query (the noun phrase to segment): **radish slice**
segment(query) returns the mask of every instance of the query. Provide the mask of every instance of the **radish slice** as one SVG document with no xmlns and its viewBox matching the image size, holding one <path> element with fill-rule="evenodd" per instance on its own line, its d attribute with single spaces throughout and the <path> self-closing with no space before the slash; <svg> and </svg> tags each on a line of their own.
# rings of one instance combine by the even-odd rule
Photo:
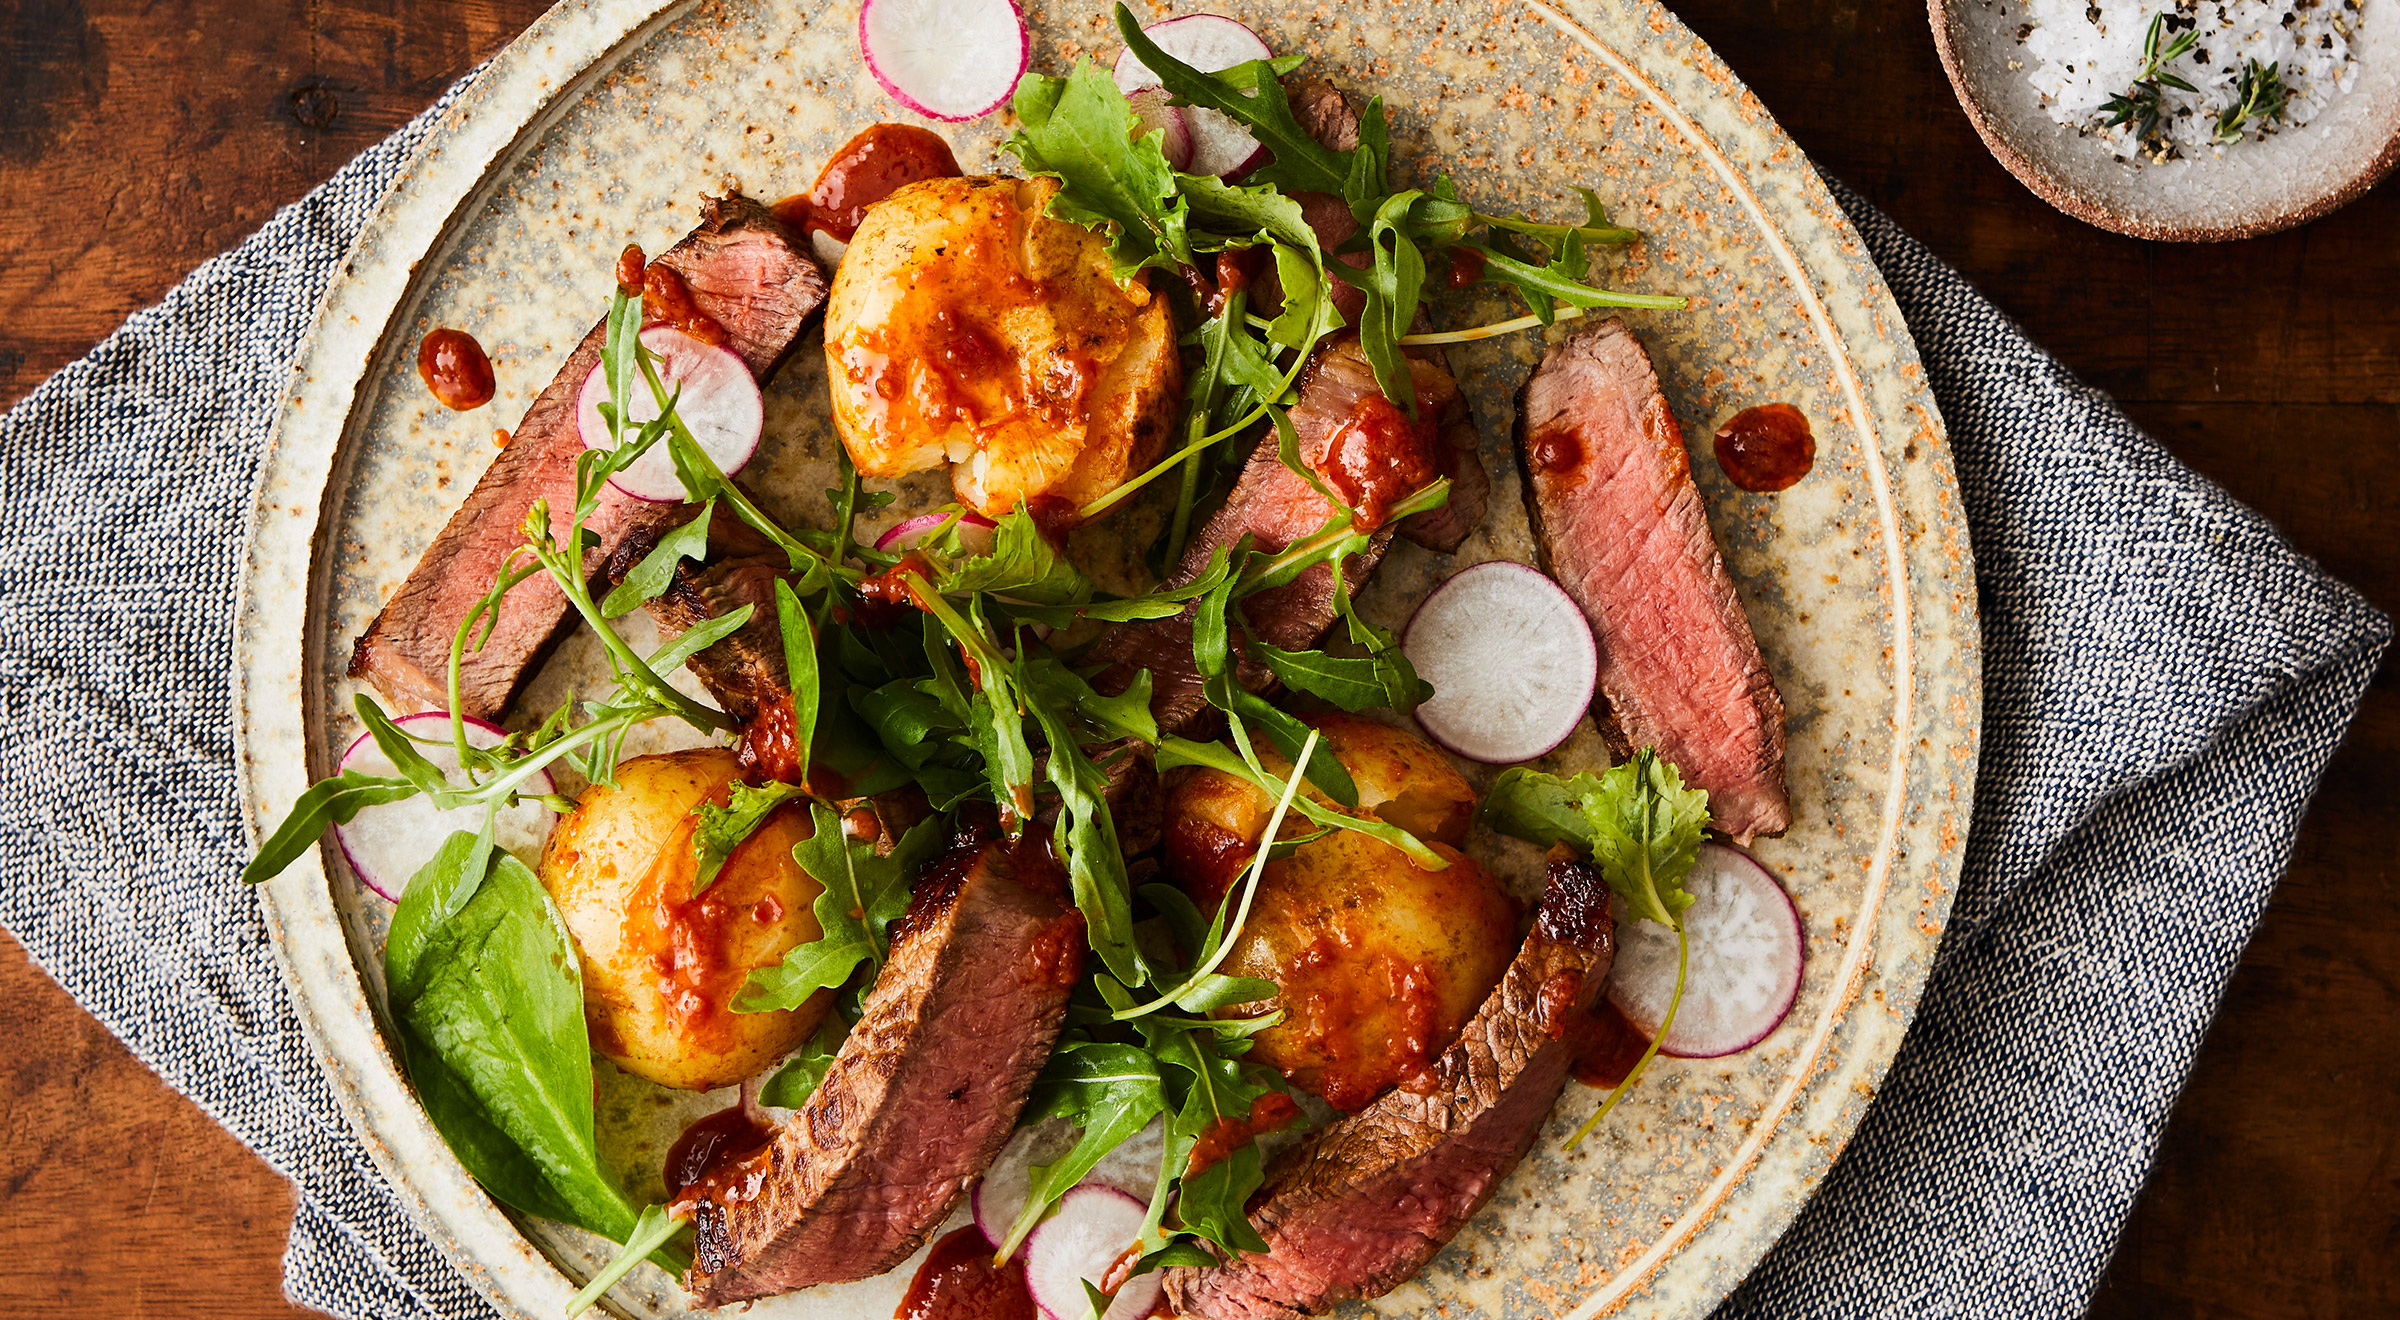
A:
<svg viewBox="0 0 2400 1320">
<path fill-rule="evenodd" d="M 658 325 L 640 332 L 640 343 L 661 359 L 655 365 L 662 382 L 676 401 L 676 413 L 699 445 L 727 476 L 740 471 L 756 451 L 763 431 L 763 400 L 758 384 L 741 358 L 730 350 L 707 343 L 671 326 Z M 611 484 L 629 496 L 649 502 L 682 502 L 689 497 L 674 468 L 667 441 L 663 438 L 628 467 L 611 478 Z M 615 447 L 598 405 L 610 398 L 604 367 L 595 365 L 579 397 L 578 426 L 587 449 Z M 627 439 L 636 434 L 639 424 L 656 418 L 661 410 L 645 379 L 637 378 L 630 399 Z"/>
<path fill-rule="evenodd" d="M 452 832 L 480 830 L 483 812 L 477 806 L 438 811 L 427 797 L 418 795 L 395 802 L 365 807 L 349 823 L 333 827 L 338 844 L 358 878 L 385 899 L 397 902 L 406 885 Z M 527 860 L 537 858 L 556 814 L 538 801 L 523 801 L 499 813 L 495 825 L 495 844 Z M 458 757 L 449 740 L 449 715 L 436 711 L 403 716 L 393 722 L 404 734 L 440 741 L 415 743 L 418 752 L 457 783 Z M 400 772 L 369 734 L 360 734 L 339 761 L 339 770 L 396 777 Z M 469 745 L 486 749 L 496 746 L 506 737 L 502 728 L 470 717 L 464 722 Z M 555 787 L 547 772 L 536 772 L 519 791 L 528 796 L 552 793 Z"/>
<path fill-rule="evenodd" d="M 1194 141 L 1189 128 L 1186 109 L 1172 105 L 1171 96 L 1161 87 L 1151 86 L 1138 89 L 1129 94 L 1127 99 L 1139 123 L 1135 136 L 1144 136 L 1154 131 L 1161 134 L 1162 154 L 1170 168 L 1180 171 L 1188 171 L 1193 159 Z"/>
<path fill-rule="evenodd" d="M 1009 99 L 1029 64 L 1030 38 L 1015 0 L 865 0 L 859 19 L 860 46 L 867 67 L 886 93 L 912 111 L 946 122 L 969 122 L 999 109 Z"/>
<path fill-rule="evenodd" d="M 1145 26 L 1142 31 L 1165 53 L 1201 72 L 1217 72 L 1253 61 L 1273 58 L 1273 51 L 1252 29 L 1230 18 L 1212 14 L 1193 14 Z M 1251 169 L 1268 153 L 1238 121 L 1205 107 L 1182 107 L 1191 140 L 1191 155 L 1186 165 L 1177 167 L 1190 173 L 1232 177 Z M 1142 88 L 1157 86 L 1160 80 L 1129 48 L 1121 52 L 1113 71 L 1118 87 L 1130 95 Z"/>
<path fill-rule="evenodd" d="M 994 543 L 995 522 L 974 513 L 943 510 L 919 515 L 902 521 L 884 532 L 873 545 L 877 551 L 898 551 L 910 548 L 954 515 L 958 518 L 960 543 L 969 554 L 979 556 L 989 553 Z"/>
<path fill-rule="evenodd" d="M 976 1223 L 996 1250 L 1002 1245 L 1029 1197 L 1033 1167 L 1053 1162 L 1071 1151 L 1081 1131 L 1066 1120 L 1053 1118 L 1017 1131 L 980 1180 L 971 1198 Z M 1103 1156 L 1077 1186 L 1114 1188 L 1148 1204 L 1161 1169 L 1165 1140 L 1163 1122 L 1156 1119 Z"/>
<path fill-rule="evenodd" d="M 1596 646 L 1589 624 L 1572 599 L 1552 579 L 1525 564 L 1489 560 L 1456 573 L 1425 598 L 1408 623 L 1401 650 L 1436 694 L 1417 708 L 1416 720 L 1431 738 L 1460 756 L 1491 764 L 1522 762 L 1546 754 L 1572 734 L 1591 704 L 1596 680 Z"/>
<path fill-rule="evenodd" d="M 1026 1276 L 1030 1294 L 1051 1320 L 1080 1320 L 1090 1309 L 1083 1284 L 1103 1285 L 1122 1267 L 1125 1256 L 1137 1246 L 1146 1215 L 1146 1205 L 1133 1195 L 1108 1187 L 1084 1184 L 1067 1193 L 1056 1210 L 1032 1235 L 1026 1251 Z M 1123 1282 L 1102 1320 L 1142 1320 L 1156 1306 L 1161 1290 L 1162 1275 L 1157 1271 Z"/>
<path fill-rule="evenodd" d="M 1782 1022 L 1796 1000 L 1804 966 L 1804 935 L 1797 907 L 1770 871 L 1746 853 L 1724 845 L 1705 843 L 1684 886 L 1696 899 L 1684 915 L 1690 948 L 1684 997 L 1660 1051 L 1679 1058 L 1712 1058 L 1740 1052 L 1766 1038 Z M 1651 921 L 1630 921 L 1622 900 L 1614 900 L 1618 946 L 1607 989 L 1610 1000 L 1645 1036 L 1654 1034 L 1667 1011 L 1676 978 L 1677 938 L 1668 927 Z"/>
</svg>

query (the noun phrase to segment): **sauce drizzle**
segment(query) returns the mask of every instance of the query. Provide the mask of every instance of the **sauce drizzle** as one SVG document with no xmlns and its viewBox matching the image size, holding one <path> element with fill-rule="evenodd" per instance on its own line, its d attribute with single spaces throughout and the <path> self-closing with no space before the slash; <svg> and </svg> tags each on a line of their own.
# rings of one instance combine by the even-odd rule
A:
<svg viewBox="0 0 2400 1320">
<path fill-rule="evenodd" d="M 810 192 L 778 201 L 773 210 L 789 225 L 806 233 L 821 232 L 846 244 L 854 235 L 867 209 L 906 185 L 933 178 L 958 177 L 962 172 L 946 140 L 924 128 L 902 124 L 878 123 L 860 132 L 829 158 Z"/>
<path fill-rule="evenodd" d="M 1778 402 L 1749 407 L 1736 414 L 1716 434 L 1713 447 L 1720 467 L 1737 488 L 1756 493 L 1770 493 L 1787 489 L 1806 476 L 1813 466 L 1816 448 L 1807 417 L 1791 404 Z"/>
<path fill-rule="evenodd" d="M 1022 1253 L 1005 1264 L 994 1264 L 992 1248 L 979 1229 L 970 1224 L 941 1238 L 918 1269 L 894 1315 L 894 1320 L 1037 1320 L 1037 1307 L 1027 1286 Z"/>
</svg>

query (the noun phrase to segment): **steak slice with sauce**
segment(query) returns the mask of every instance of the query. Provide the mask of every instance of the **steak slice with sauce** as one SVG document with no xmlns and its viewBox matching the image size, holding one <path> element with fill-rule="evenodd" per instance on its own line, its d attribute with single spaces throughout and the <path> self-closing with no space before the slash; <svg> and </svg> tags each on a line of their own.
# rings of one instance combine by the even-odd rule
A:
<svg viewBox="0 0 2400 1320">
<path fill-rule="evenodd" d="M 1175 1312 L 1202 1320 L 1274 1320 L 1322 1313 L 1340 1302 L 1379 1296 L 1417 1273 L 1487 1202 L 1537 1138 L 1570 1073 L 1575 1047 L 1571 1026 L 1603 990 L 1614 952 L 1606 886 L 1586 865 L 1554 860 L 1532 931 L 1494 990 L 1416 1090 L 1403 1086 L 1316 1134 L 1275 1162 L 1248 1215 L 1270 1249 L 1207 1268 L 1171 1268 L 1163 1283 Z"/>
<path fill-rule="evenodd" d="M 1069 991 L 1081 972 L 1083 920 L 1065 898 L 1065 879 L 1038 827 L 1015 843 L 971 835 L 923 870 L 906 916 L 892 927 L 892 953 L 823 1082 L 763 1152 L 688 1191 L 697 1233 L 695 1262 L 684 1283 L 701 1305 L 713 1307 L 883 1273 L 912 1253 L 1002 1148 L 1062 1028 Z"/>
<path fill-rule="evenodd" d="M 576 458 L 584 451 L 576 419 L 579 395 L 605 344 L 604 323 L 587 333 L 409 576 L 355 645 L 349 675 L 372 683 L 397 709 L 410 710 L 445 707 L 448 655 L 458 626 L 494 583 L 502 562 L 522 543 L 525 518 L 537 498 L 548 500 L 553 533 L 564 540 L 573 512 Z M 726 342 L 762 381 L 774 371 L 827 294 L 826 276 L 769 209 L 745 197 L 705 200 L 701 226 L 654 261 L 680 276 L 696 308 L 725 331 Z M 469 716 L 498 720 L 577 618 L 562 592 L 546 574 L 537 574 L 508 591 L 487 643 L 462 662 L 460 704 Z M 629 535 L 667 530 L 692 516 L 689 507 L 640 501 L 609 488 L 585 526 L 595 536 L 594 569 Z"/>
<path fill-rule="evenodd" d="M 1302 375 L 1297 402 L 1289 414 L 1302 460 L 1375 527 L 1388 506 L 1441 474 L 1450 445 L 1431 422 L 1409 420 L 1383 396 L 1355 337 L 1344 335 L 1322 345 Z M 1200 577 L 1216 550 L 1250 536 L 1256 548 L 1273 553 L 1319 530 L 1335 512 L 1334 506 L 1282 462 L 1272 434 L 1254 450 L 1223 505 L 1194 535 L 1178 568 L 1161 587 L 1179 587 Z M 1174 617 L 1121 623 L 1099 638 L 1086 660 L 1105 666 L 1092 682 L 1102 693 L 1122 693 L 1144 668 L 1153 674 L 1152 710 L 1163 736 L 1183 731 L 1207 708 L 1191 647 L 1196 603 Z M 1252 635 L 1282 650 L 1307 649 L 1335 618 L 1331 567 L 1318 564 L 1285 585 L 1250 596 L 1238 604 Z M 1457 387 L 1447 370 L 1429 360 L 1409 359 L 1421 417 L 1440 417 L 1457 397 Z M 1354 590 L 1373 569 L 1391 540 L 1390 529 L 1377 529 L 1367 549 L 1344 562 L 1345 578 Z M 1237 675 L 1252 691 L 1264 691 L 1274 681 L 1264 666 L 1243 661 Z"/>
<path fill-rule="evenodd" d="M 1791 822 L 1784 772 L 1784 708 L 1707 521 L 1681 434 L 1643 347 L 1614 317 L 1579 331 L 1550 349 L 1519 395 L 1517 443 L 1528 511 L 1542 567 L 1580 605 L 1598 642 L 1599 668 L 1594 721 L 1619 760 L 1645 744 L 1676 765 L 1686 784 L 1708 790 L 1714 827 L 1740 842 L 1782 832 Z"/>
</svg>

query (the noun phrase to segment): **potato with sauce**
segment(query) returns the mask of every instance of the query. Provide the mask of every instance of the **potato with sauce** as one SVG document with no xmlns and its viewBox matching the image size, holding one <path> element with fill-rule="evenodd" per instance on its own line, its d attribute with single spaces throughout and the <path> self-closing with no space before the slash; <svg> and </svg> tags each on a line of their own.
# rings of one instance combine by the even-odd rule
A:
<svg viewBox="0 0 2400 1320">
<path fill-rule="evenodd" d="M 1053 521 L 1121 484 L 1159 458 L 1181 400 L 1180 366 L 1170 310 L 1140 276 L 1121 285 L 1111 274 L 1105 242 L 1087 228 L 1043 215 L 1056 179 L 932 178 L 900 189 L 867 210 L 836 274 L 826 312 L 825 339 L 834 421 L 854 464 L 867 477 L 892 478 L 949 464 L 959 501 L 991 518 L 1027 504 Z"/>
<path fill-rule="evenodd" d="M 1417 1075 L 1450 1043 L 1498 981 L 1518 944 L 1518 906 L 1480 866 L 1459 851 L 1474 805 L 1473 791 L 1440 752 L 1410 734 L 1360 718 L 1337 714 L 1312 719 L 1359 788 L 1360 812 L 1391 821 L 1421 838 L 1451 864 L 1443 870 L 1422 870 L 1405 851 L 1354 831 L 1339 830 L 1299 846 L 1289 858 L 1270 862 L 1222 973 L 1273 980 L 1280 990 L 1272 1005 L 1243 1005 L 1223 1012 L 1247 1015 L 1280 1006 L 1286 1019 L 1258 1034 L 1252 1056 L 1283 1071 L 1293 1084 L 1348 1112 Z M 1274 801 L 1246 781 L 1201 768 L 1171 786 L 1167 804 L 1165 869 L 1207 914 L 1242 877 L 1264 832 Z M 1279 837 L 1303 837 L 1316 827 L 1289 814 Z M 1265 754 L 1269 769 L 1287 774 L 1286 764 Z"/>
<path fill-rule="evenodd" d="M 667 1087 L 711 1090 L 747 1079 L 815 1031 L 831 1000 L 823 991 L 796 1010 L 738 1014 L 730 1007 L 752 970 L 780 962 L 786 951 L 821 934 L 811 907 L 822 888 L 793 860 L 792 847 L 814 831 L 804 805 L 789 805 L 773 814 L 728 858 L 712 885 L 695 897 L 694 812 L 702 802 L 724 803 L 741 769 L 732 750 L 707 748 L 629 759 L 617 765 L 617 786 L 594 785 L 551 831 L 539 872 L 580 950 L 587 1020 L 595 1048 L 627 1071 Z"/>
</svg>

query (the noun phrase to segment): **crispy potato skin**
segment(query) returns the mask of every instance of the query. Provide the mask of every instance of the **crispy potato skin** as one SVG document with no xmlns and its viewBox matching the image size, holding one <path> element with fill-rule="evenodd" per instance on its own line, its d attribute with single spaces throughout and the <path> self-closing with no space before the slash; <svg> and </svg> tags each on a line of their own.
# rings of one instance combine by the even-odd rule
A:
<svg viewBox="0 0 2400 1320">
<path fill-rule="evenodd" d="M 837 271 L 826 313 L 825 339 L 834 421 L 852 460 L 865 476 L 889 478 L 950 464 L 960 502 L 992 518 L 1025 504 L 1054 511 L 1084 505 L 1156 461 L 1179 406 L 1182 382 L 1170 311 L 1141 278 L 1122 286 L 1111 277 L 1103 240 L 1082 227 L 1041 214 L 1057 181 L 982 177 L 926 180 L 901 189 L 868 211 Z"/>
<path fill-rule="evenodd" d="M 1407 733 L 1350 716 L 1314 719 L 1359 786 L 1361 807 L 1426 839 L 1451 865 L 1440 871 L 1421 870 L 1403 851 L 1355 832 L 1339 830 L 1267 866 L 1248 919 L 1220 971 L 1274 981 L 1280 991 L 1272 1003 L 1236 1006 L 1221 1013 L 1244 1016 L 1280 1006 L 1287 1018 L 1257 1035 L 1252 1056 L 1281 1069 L 1295 1086 L 1352 1112 L 1394 1085 L 1408 1085 L 1452 1041 L 1501 976 L 1518 943 L 1518 905 L 1455 843 L 1464 836 L 1474 797 L 1464 780 L 1438 751 Z M 1165 869 L 1207 913 L 1247 869 L 1274 803 L 1253 786 L 1213 771 L 1196 770 L 1169 787 Z M 1307 823 L 1288 816 L 1283 835 L 1305 835 Z"/>
<path fill-rule="evenodd" d="M 594 785 L 551 832 L 539 872 L 580 950 L 587 1020 L 595 1048 L 627 1071 L 668 1087 L 701 1091 L 733 1084 L 754 1074 L 813 1032 L 831 1001 L 823 992 L 796 1010 L 751 1014 L 731 1012 L 731 1003 L 753 969 L 777 963 L 790 948 L 821 935 L 811 907 L 822 888 L 792 860 L 792 847 L 813 832 L 805 810 L 788 806 L 771 817 L 730 857 L 714 883 L 697 898 L 691 892 L 697 865 L 691 845 L 695 809 L 704 801 L 724 802 L 740 767 L 731 750 L 701 749 L 622 761 L 616 788 Z"/>
</svg>

